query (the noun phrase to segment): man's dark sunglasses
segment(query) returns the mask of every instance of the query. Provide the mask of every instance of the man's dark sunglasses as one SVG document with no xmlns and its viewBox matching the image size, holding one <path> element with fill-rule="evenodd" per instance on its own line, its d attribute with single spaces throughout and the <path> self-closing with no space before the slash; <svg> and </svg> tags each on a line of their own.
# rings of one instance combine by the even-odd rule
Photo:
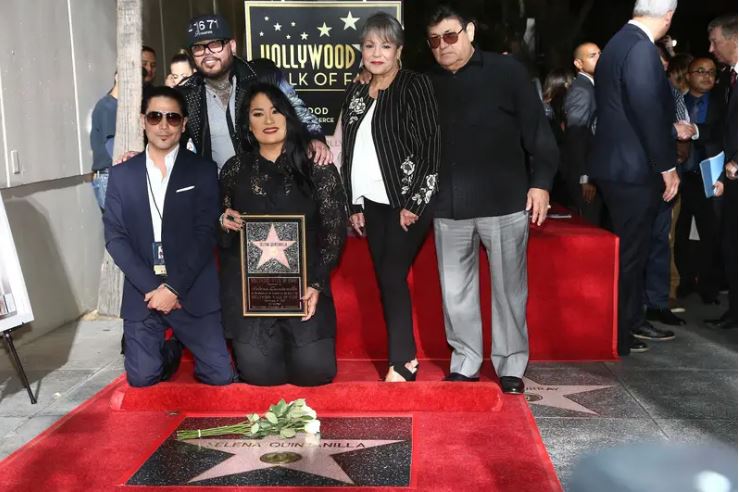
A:
<svg viewBox="0 0 739 492">
<path fill-rule="evenodd" d="M 170 112 L 164 113 L 157 111 L 153 111 L 146 113 L 145 118 L 146 122 L 150 125 L 159 125 L 163 117 L 166 117 L 166 120 L 169 125 L 174 127 L 178 127 L 182 124 L 183 120 L 183 116 L 181 114 L 174 112 Z"/>
<path fill-rule="evenodd" d="M 214 54 L 222 52 L 226 43 L 229 41 L 227 40 L 215 40 L 207 43 L 201 44 L 196 44 L 191 47 L 191 49 L 193 56 L 201 56 L 205 54 L 206 48 L 209 52 Z"/>
<path fill-rule="evenodd" d="M 437 35 L 431 36 L 427 38 L 427 42 L 431 49 L 435 49 L 439 48 L 442 38 L 446 44 L 450 45 L 454 44 L 458 41 L 459 35 L 465 30 L 465 26 L 457 32 L 453 32 L 445 33 L 441 35 Z"/>
</svg>

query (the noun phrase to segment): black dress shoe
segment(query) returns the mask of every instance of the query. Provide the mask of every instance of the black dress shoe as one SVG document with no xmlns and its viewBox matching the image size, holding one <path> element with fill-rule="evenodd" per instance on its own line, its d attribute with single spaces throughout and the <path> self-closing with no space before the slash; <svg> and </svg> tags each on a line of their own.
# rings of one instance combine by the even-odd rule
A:
<svg viewBox="0 0 739 492">
<path fill-rule="evenodd" d="M 642 326 L 636 329 L 632 330 L 632 335 L 637 338 L 642 340 L 659 341 L 666 341 L 673 340 L 675 336 L 674 332 L 667 330 L 660 330 L 647 321 L 645 321 Z"/>
<path fill-rule="evenodd" d="M 503 393 L 510 394 L 523 394 L 525 389 L 524 384 L 521 378 L 510 376 L 500 376 L 500 382 Z"/>
<path fill-rule="evenodd" d="M 161 377 L 161 381 L 168 381 L 178 370 L 182 354 L 182 344 L 174 337 L 165 341 L 162 349 L 163 361 L 163 368 Z"/>
<path fill-rule="evenodd" d="M 452 372 L 442 380 L 444 381 L 461 382 L 474 382 L 479 381 L 479 377 L 469 377 L 456 372 Z"/>
<path fill-rule="evenodd" d="M 720 318 L 714 319 L 708 319 L 703 321 L 707 324 L 713 328 L 726 329 L 732 329 L 737 328 L 737 320 L 729 311 L 725 311 Z"/>
<path fill-rule="evenodd" d="M 646 313 L 646 319 L 649 321 L 654 321 L 673 326 L 678 326 L 687 324 L 685 320 L 677 316 L 669 309 L 661 309 L 647 308 Z"/>
<path fill-rule="evenodd" d="M 629 349 L 630 349 L 630 352 L 637 353 L 647 352 L 649 349 L 648 345 L 642 341 L 632 336 Z"/>
</svg>

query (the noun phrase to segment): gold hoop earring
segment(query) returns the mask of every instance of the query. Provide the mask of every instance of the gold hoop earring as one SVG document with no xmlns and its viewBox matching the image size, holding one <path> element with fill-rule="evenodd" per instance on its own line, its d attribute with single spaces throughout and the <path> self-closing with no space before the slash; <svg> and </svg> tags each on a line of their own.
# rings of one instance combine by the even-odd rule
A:
<svg viewBox="0 0 739 492">
<path fill-rule="evenodd" d="M 398 59 L 398 65 L 399 69 L 402 69 L 402 61 L 399 57 Z"/>
</svg>

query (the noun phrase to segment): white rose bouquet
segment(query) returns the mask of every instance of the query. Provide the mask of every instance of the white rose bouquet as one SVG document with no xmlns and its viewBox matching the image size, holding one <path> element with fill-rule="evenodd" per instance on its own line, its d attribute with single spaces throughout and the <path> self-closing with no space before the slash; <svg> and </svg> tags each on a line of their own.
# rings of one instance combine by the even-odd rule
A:
<svg viewBox="0 0 739 492">
<path fill-rule="evenodd" d="M 261 416 L 255 413 L 247 415 L 247 420 L 231 425 L 204 429 L 182 430 L 177 432 L 177 440 L 184 440 L 232 434 L 240 434 L 247 438 L 260 438 L 270 435 L 278 435 L 284 438 L 292 438 L 299 432 L 305 432 L 310 437 L 310 441 L 317 441 L 320 430 L 320 422 L 315 411 L 307 405 L 304 399 L 298 399 L 287 403 L 282 398 L 278 403 L 271 405 L 268 411 Z"/>
</svg>

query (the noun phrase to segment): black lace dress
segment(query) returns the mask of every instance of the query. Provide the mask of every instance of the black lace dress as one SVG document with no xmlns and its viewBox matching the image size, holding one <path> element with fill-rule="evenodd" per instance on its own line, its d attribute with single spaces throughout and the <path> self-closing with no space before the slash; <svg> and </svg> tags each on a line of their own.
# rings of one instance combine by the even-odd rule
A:
<svg viewBox="0 0 739 492">
<path fill-rule="evenodd" d="M 224 166 L 221 172 L 221 203 L 223 209 L 230 208 L 246 214 L 304 214 L 306 218 L 307 266 L 308 285 L 321 292 L 315 315 L 306 322 L 296 318 L 248 318 L 242 316 L 242 286 L 241 282 L 239 236 L 236 232 L 227 233 L 222 231 L 220 236 L 221 256 L 221 291 L 223 322 L 227 338 L 261 348 L 265 351 L 275 333 L 278 322 L 292 326 L 290 343 L 297 347 L 326 338 L 335 338 L 336 320 L 330 289 L 330 273 L 337 263 L 345 241 L 347 220 L 346 201 L 339 173 L 333 165 L 312 167 L 313 190 L 299 186 L 286 167 L 287 154 L 282 154 L 274 163 L 256 153 L 235 155 Z"/>
</svg>

